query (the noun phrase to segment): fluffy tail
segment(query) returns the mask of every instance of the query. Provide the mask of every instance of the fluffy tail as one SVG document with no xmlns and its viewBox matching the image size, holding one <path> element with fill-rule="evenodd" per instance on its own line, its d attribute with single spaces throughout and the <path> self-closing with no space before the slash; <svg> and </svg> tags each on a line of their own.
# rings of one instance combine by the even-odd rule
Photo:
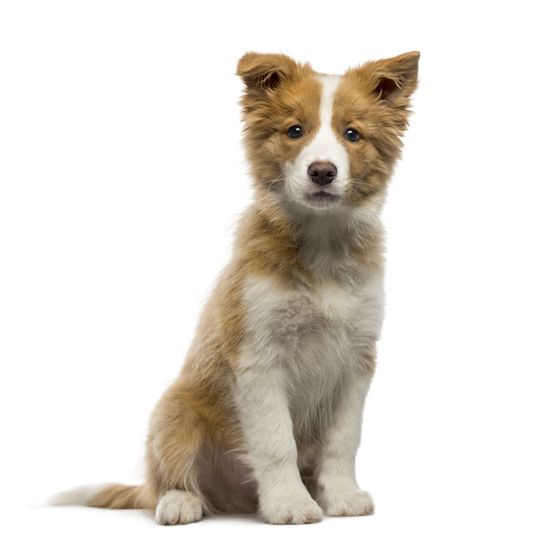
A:
<svg viewBox="0 0 544 544">
<path fill-rule="evenodd" d="M 154 509 L 156 505 L 154 499 L 146 490 L 143 486 L 130 486 L 119 484 L 107 484 L 99 486 L 83 486 L 57 494 L 50 500 L 50 504 L 59 506 L 72 505 L 83 505 L 93 507 L 115 509 Z"/>
</svg>

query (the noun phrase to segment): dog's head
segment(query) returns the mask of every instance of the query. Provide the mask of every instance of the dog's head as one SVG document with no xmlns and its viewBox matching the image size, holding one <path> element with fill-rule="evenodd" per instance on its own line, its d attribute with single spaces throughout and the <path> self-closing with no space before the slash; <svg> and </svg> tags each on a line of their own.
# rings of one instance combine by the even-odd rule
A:
<svg viewBox="0 0 544 544">
<path fill-rule="evenodd" d="M 342 206 L 357 207 L 374 195 L 382 193 L 402 148 L 401 137 L 407 125 L 411 95 L 416 88 L 419 53 L 411 52 L 393 58 L 370 62 L 349 70 L 342 76 L 318 74 L 307 64 L 301 65 L 286 55 L 248 53 L 239 60 L 237 72 L 246 85 L 242 100 L 246 148 L 258 194 L 271 195 L 280 201 L 308 209 L 323 210 Z"/>
</svg>

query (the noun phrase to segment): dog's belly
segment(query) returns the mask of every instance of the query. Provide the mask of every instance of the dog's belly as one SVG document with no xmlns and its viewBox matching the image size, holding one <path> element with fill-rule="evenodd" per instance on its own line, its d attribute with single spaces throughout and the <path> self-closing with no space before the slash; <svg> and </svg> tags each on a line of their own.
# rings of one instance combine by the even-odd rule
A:
<svg viewBox="0 0 544 544">
<path fill-rule="evenodd" d="M 247 513 L 254 512 L 257 508 L 257 488 L 251 468 L 244 458 L 238 454 L 217 449 L 213 451 L 209 450 L 199 457 L 198 468 L 198 475 L 199 487 L 213 509 L 227 513 Z"/>
</svg>

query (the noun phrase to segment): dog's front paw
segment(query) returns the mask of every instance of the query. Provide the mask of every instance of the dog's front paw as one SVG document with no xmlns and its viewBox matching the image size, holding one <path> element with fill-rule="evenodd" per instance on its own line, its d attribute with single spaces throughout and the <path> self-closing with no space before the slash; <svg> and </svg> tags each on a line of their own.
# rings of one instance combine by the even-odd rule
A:
<svg viewBox="0 0 544 544">
<path fill-rule="evenodd" d="M 359 516 L 370 515 L 374 513 L 374 505 L 371 496 L 365 491 L 357 490 L 359 491 L 338 493 L 334 492 L 324 492 L 320 497 L 319 501 L 324 511 L 327 516 Z"/>
<path fill-rule="evenodd" d="M 323 516 L 320 506 L 311 498 L 309 494 L 301 494 L 296 496 L 280 497 L 261 500 L 260 512 L 265 521 L 272 524 L 301 524 L 314 523 L 320 521 Z"/>
</svg>

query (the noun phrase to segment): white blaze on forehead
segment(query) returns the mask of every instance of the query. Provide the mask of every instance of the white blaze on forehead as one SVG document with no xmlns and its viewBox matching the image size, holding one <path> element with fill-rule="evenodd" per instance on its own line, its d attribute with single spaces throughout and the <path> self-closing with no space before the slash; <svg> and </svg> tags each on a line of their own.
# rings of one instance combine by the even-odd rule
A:
<svg viewBox="0 0 544 544">
<path fill-rule="evenodd" d="M 320 75 L 319 78 L 322 84 L 322 91 L 320 103 L 320 127 L 315 137 L 307 149 L 310 156 L 314 156 L 313 160 L 322 161 L 332 161 L 337 167 L 344 166 L 341 161 L 348 156 L 343 146 L 339 143 L 332 126 L 333 108 L 335 95 L 340 83 L 341 76 L 333 75 Z"/>
<path fill-rule="evenodd" d="M 349 172 L 349 158 L 346 150 L 338 138 L 332 126 L 332 121 L 334 110 L 334 98 L 343 76 L 319 74 L 318 77 L 322 85 L 319 112 L 320 125 L 315 135 L 303 149 L 294 161 L 286 165 L 287 190 L 295 197 L 304 191 L 304 187 L 312 184 L 307 174 L 309 166 L 316 161 L 330 161 L 337 167 L 337 176 L 332 184 L 337 192 L 342 192 L 348 184 Z"/>
<path fill-rule="evenodd" d="M 333 75 L 320 75 L 319 78 L 322 84 L 322 90 L 320 104 L 320 125 L 317 133 L 310 143 L 302 152 L 300 158 L 306 161 L 308 167 L 313 161 L 330 161 L 337 167 L 339 180 L 343 176 L 347 177 L 348 163 L 348 158 L 347 153 L 344 147 L 339 141 L 333 129 L 332 123 L 334 99 L 341 80 L 341 76 Z"/>
</svg>

